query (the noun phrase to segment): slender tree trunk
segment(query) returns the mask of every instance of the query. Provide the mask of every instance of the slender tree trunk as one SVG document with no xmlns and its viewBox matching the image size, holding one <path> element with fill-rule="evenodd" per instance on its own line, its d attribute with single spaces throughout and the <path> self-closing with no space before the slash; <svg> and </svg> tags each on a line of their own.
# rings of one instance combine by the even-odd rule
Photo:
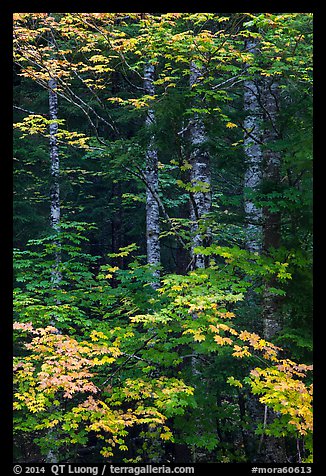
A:
<svg viewBox="0 0 326 476">
<path fill-rule="evenodd" d="M 247 224 L 246 246 L 249 251 L 261 254 L 271 246 L 278 247 L 280 240 L 280 222 L 279 215 L 272 213 L 266 208 L 257 207 L 249 196 L 247 192 L 255 192 L 261 185 L 263 181 L 273 182 L 274 185 L 279 182 L 280 158 L 279 154 L 269 148 L 270 143 L 277 139 L 275 126 L 277 115 L 277 86 L 266 80 L 248 79 L 244 84 L 244 108 L 246 113 L 244 147 L 246 166 L 244 181 L 245 212 Z M 252 431 L 244 431 L 244 438 L 247 455 L 255 462 L 274 463 L 283 463 L 287 461 L 283 439 L 263 435 L 259 442 Z M 261 303 L 261 309 L 264 339 L 270 340 L 280 328 L 277 311 L 278 305 L 277 300 L 269 291 L 269 287 L 276 284 L 270 281 L 266 286 L 266 290 Z M 276 415 L 265 406 L 265 410 L 253 395 L 249 395 L 246 404 L 248 413 L 256 424 L 260 422 L 265 425 L 272 422 Z M 248 39 L 246 46 L 251 53 L 258 54 L 258 39 Z"/>
<path fill-rule="evenodd" d="M 51 226 L 56 237 L 54 241 L 55 248 L 54 252 L 55 258 L 55 262 L 52 268 L 51 274 L 52 286 L 54 290 L 59 289 L 62 279 L 62 275 L 60 270 L 61 260 L 60 222 L 61 213 L 60 206 L 60 166 L 58 144 L 57 138 L 58 126 L 57 120 L 58 118 L 58 98 L 56 90 L 57 84 L 55 78 L 50 78 L 48 83 L 49 89 L 49 116 L 51 121 L 49 128 L 50 167 L 51 173 L 50 198 L 50 218 Z M 53 316 L 52 325 L 55 325 L 56 316 Z M 55 302 L 58 306 L 61 302 L 56 298 Z"/>
<path fill-rule="evenodd" d="M 261 99 L 264 112 L 264 118 L 267 125 L 264 130 L 263 140 L 265 145 L 264 154 L 264 180 L 267 184 L 268 188 L 273 192 L 280 182 L 281 155 L 279 151 L 273 149 L 273 145 L 275 148 L 275 142 L 281 138 L 277 128 L 277 122 L 280 91 L 279 86 L 274 79 L 270 80 L 267 77 L 264 82 Z M 263 247 L 266 252 L 271 247 L 276 248 L 280 246 L 281 235 L 280 224 L 281 217 L 279 212 L 271 212 L 266 206 L 264 209 L 264 242 Z"/>
<path fill-rule="evenodd" d="M 246 242 L 246 247 L 249 251 L 254 252 L 261 253 L 262 249 L 262 209 L 256 206 L 252 199 L 248 195 L 248 191 L 253 192 L 261 185 L 262 177 L 262 164 L 263 156 L 261 146 L 261 125 L 262 114 L 259 102 L 259 87 L 258 80 L 248 79 L 244 84 L 244 107 L 246 115 L 244 122 L 245 133 L 244 138 L 244 147 L 246 167 L 244 179 L 244 206 L 247 225 Z M 246 44 L 247 51 L 257 55 L 257 40 L 249 39 Z"/>
<path fill-rule="evenodd" d="M 150 137 L 147 148 L 146 155 L 146 167 L 145 171 L 146 189 L 146 232 L 147 254 L 147 263 L 151 265 L 160 266 L 160 245 L 159 236 L 160 232 L 159 211 L 159 204 L 156 198 L 158 194 L 159 185 L 158 172 L 158 154 L 155 145 L 155 139 L 154 134 L 150 132 Z M 163 446 L 160 442 L 154 429 L 149 429 L 153 436 L 149 450 L 149 456 L 152 463 L 160 463 L 163 457 Z M 147 63 L 144 68 L 144 87 L 146 94 L 154 96 L 155 92 L 155 88 L 153 83 L 155 76 L 155 68 L 153 64 Z M 150 130 L 155 123 L 155 117 L 153 108 L 149 107 L 146 119 L 146 127 Z M 153 281 L 150 285 L 155 289 L 159 288 L 160 271 L 157 268 L 153 273 Z M 156 373 L 153 373 L 153 377 L 157 377 Z"/>
<path fill-rule="evenodd" d="M 51 122 L 49 126 L 49 133 L 50 137 L 49 141 L 50 153 L 51 180 L 50 195 L 51 202 L 50 207 L 50 216 L 51 226 L 54 232 L 58 235 L 58 239 L 55 242 L 55 264 L 52 273 L 52 282 L 54 287 L 57 288 L 60 283 L 62 278 L 60 270 L 61 256 L 61 248 L 59 236 L 60 228 L 60 186 L 59 182 L 60 174 L 60 165 L 57 139 L 58 125 L 57 121 L 58 117 L 58 98 L 56 90 L 57 86 L 57 81 L 53 78 L 51 78 L 48 83 L 49 87 L 49 114 Z"/>
<path fill-rule="evenodd" d="M 51 197 L 51 224 L 54 230 L 58 230 L 60 223 L 60 199 L 59 178 L 60 168 L 58 146 L 57 141 L 58 123 L 56 122 L 58 118 L 58 99 L 56 91 L 57 87 L 57 83 L 55 79 L 51 78 L 48 83 L 49 87 L 49 112 L 50 120 L 54 122 L 49 125 L 50 141 L 51 175 L 52 176 Z"/>
<path fill-rule="evenodd" d="M 245 81 L 244 106 L 247 114 L 244 124 L 246 131 L 244 139 L 245 156 L 247 166 L 244 180 L 245 194 L 245 210 L 247 225 L 247 237 L 246 246 L 249 251 L 261 253 L 267 252 L 270 247 L 278 248 L 280 244 L 280 213 L 271 212 L 267 207 L 257 207 L 250 198 L 246 198 L 246 190 L 256 191 L 263 181 L 271 192 L 280 182 L 280 170 L 281 160 L 280 153 L 272 149 L 274 142 L 279 139 L 276 126 L 278 107 L 279 88 L 275 82 L 265 79 L 259 82 L 251 80 Z M 268 287 L 275 286 L 274 281 L 269 283 L 263 301 L 263 320 L 264 336 L 267 340 L 272 338 L 281 327 L 277 310 L 279 300 L 268 292 Z M 248 50 L 256 54 L 257 50 L 257 40 L 248 40 L 247 45 Z M 262 120 L 264 124 L 262 128 Z"/>
<path fill-rule="evenodd" d="M 262 113 L 259 101 L 260 93 L 260 86 L 257 78 L 249 78 L 244 83 L 244 111 L 246 115 L 244 122 L 245 133 L 244 134 L 244 154 L 246 167 L 244 177 L 244 206 L 246 225 L 246 247 L 248 251 L 255 253 L 261 254 L 262 250 L 263 231 L 262 224 L 262 209 L 256 206 L 251 195 L 254 192 L 260 187 L 262 180 L 262 167 L 263 157 L 261 145 L 262 135 L 261 127 Z M 262 421 L 263 415 L 263 408 L 256 396 L 248 394 L 246 400 L 242 402 L 243 406 L 253 422 L 253 427 L 243 431 L 243 439 L 247 458 L 253 463 L 257 456 L 259 442 L 257 436 L 254 432 L 256 426 Z M 245 46 L 248 51 L 254 55 L 258 55 L 258 41 L 255 39 L 248 39 Z M 258 306 L 261 312 L 260 301 L 258 304 L 256 296 L 249 292 L 247 298 L 249 306 Z M 260 327 L 260 322 L 257 320 L 251 324 L 253 328 Z"/>
<path fill-rule="evenodd" d="M 156 266 L 160 266 L 160 245 L 159 236 L 160 232 L 159 213 L 159 205 L 152 192 L 158 193 L 159 180 L 158 179 L 158 157 L 157 150 L 154 143 L 154 136 L 151 135 L 147 149 L 146 156 L 146 182 L 148 186 L 146 189 L 146 229 L 147 251 L 147 263 Z M 154 65 L 147 63 L 144 69 L 144 86 L 146 93 L 153 96 L 155 93 L 154 83 L 153 85 L 155 70 Z M 155 122 L 155 118 L 153 109 L 149 108 L 146 119 L 146 125 L 149 129 Z M 159 281 L 160 273 L 158 269 L 154 271 L 153 276 L 155 280 L 151 285 L 155 288 L 159 288 Z"/>
<path fill-rule="evenodd" d="M 195 253 L 195 248 L 201 246 L 209 246 L 211 239 L 211 232 L 206 220 L 208 214 L 211 210 L 211 181 L 210 158 L 207 149 L 207 138 L 204 121 L 196 112 L 192 118 L 189 125 L 190 155 L 189 161 L 191 166 L 190 173 L 190 182 L 192 187 L 198 187 L 198 191 L 194 189 L 190 194 L 190 211 L 192 240 L 191 247 L 191 269 L 205 268 L 207 264 L 205 255 Z M 208 381 L 203 381 L 202 374 L 202 365 L 199 361 L 195 351 L 191 361 L 192 373 L 197 383 L 198 393 L 201 386 L 203 392 L 207 392 Z M 203 73 L 203 68 L 198 66 L 192 61 L 190 65 L 190 88 L 193 88 Z M 202 449 L 192 448 L 192 462 L 205 461 L 206 454 Z M 198 417 L 197 425 L 198 432 L 205 431 L 202 427 L 202 423 Z M 197 313 L 193 313 L 193 319 L 198 319 Z"/>
<path fill-rule="evenodd" d="M 268 191 L 274 191 L 280 182 L 281 155 L 278 151 L 272 150 L 275 143 L 279 138 L 277 127 L 277 120 L 279 100 L 279 85 L 273 80 L 266 78 L 262 92 L 261 100 L 265 118 L 264 141 L 265 146 L 264 153 L 264 173 L 263 178 Z M 271 280 L 267 285 L 264 297 L 263 309 L 264 329 L 264 336 L 267 340 L 272 338 L 281 328 L 281 318 L 279 310 L 280 299 L 276 295 L 271 295 L 268 288 L 276 286 L 275 280 Z M 279 248 L 281 240 L 281 217 L 279 212 L 271 212 L 268 207 L 264 207 L 263 212 L 264 223 L 263 244 L 263 251 L 268 252 L 270 248 Z"/>
<path fill-rule="evenodd" d="M 49 92 L 49 115 L 51 122 L 49 126 L 49 133 L 50 137 L 49 141 L 50 155 L 51 184 L 50 187 L 50 218 L 51 226 L 56 236 L 54 243 L 55 247 L 55 262 L 51 272 L 52 286 L 54 290 L 59 289 L 62 278 L 62 275 L 60 270 L 61 258 L 60 225 L 61 210 L 60 209 L 60 185 L 59 181 L 60 175 L 60 167 L 58 143 L 57 139 L 58 125 L 57 121 L 58 117 L 58 107 L 57 82 L 55 78 L 51 77 L 48 82 Z M 46 463 L 57 463 L 59 460 L 59 456 L 56 450 L 50 449 L 46 457 Z M 56 432 L 54 428 L 49 430 L 48 437 L 50 441 L 56 439 Z M 51 324 L 55 326 L 56 316 L 53 315 Z M 49 38 L 49 45 L 54 45 L 51 35 Z M 61 302 L 56 298 L 55 302 L 58 306 Z"/>
<path fill-rule="evenodd" d="M 191 252 L 193 269 L 200 268 L 205 268 L 206 263 L 204 255 L 194 253 L 194 247 L 210 245 L 211 233 L 209 228 L 205 222 L 205 217 L 211 210 L 211 182 L 210 159 L 206 147 L 207 140 L 204 122 L 196 112 L 191 121 L 189 129 L 189 134 L 191 146 L 190 161 L 191 166 L 190 175 L 190 180 L 193 187 L 201 187 L 200 191 L 191 192 L 190 197 L 190 211 L 192 238 Z M 194 62 L 191 62 L 190 69 L 190 87 L 192 88 L 198 81 L 203 72 Z"/>
</svg>

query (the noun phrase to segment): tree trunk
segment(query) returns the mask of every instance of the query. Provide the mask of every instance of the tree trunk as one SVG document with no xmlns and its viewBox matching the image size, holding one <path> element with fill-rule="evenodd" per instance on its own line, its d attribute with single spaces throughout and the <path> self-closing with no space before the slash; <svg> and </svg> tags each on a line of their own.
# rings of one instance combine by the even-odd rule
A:
<svg viewBox="0 0 326 476">
<path fill-rule="evenodd" d="M 266 208 L 257 207 L 248 195 L 248 191 L 255 192 L 263 183 L 270 182 L 274 185 L 279 183 L 280 159 L 279 154 L 269 148 L 270 143 L 278 139 L 275 125 L 277 116 L 277 101 L 278 93 L 277 86 L 267 80 L 250 79 L 244 82 L 244 106 L 246 114 L 244 125 L 245 129 L 244 146 L 246 166 L 244 181 L 245 212 L 247 224 L 246 249 L 260 254 L 271 246 L 278 247 L 280 242 L 280 219 L 278 214 L 272 213 Z M 270 436 L 263 435 L 258 443 L 252 431 L 244 431 L 244 438 L 247 455 L 252 457 L 252 462 L 277 463 L 287 462 L 284 440 Z M 280 328 L 278 316 L 278 305 L 277 298 L 269 293 L 269 287 L 274 286 L 274 282 L 266 283 L 266 289 L 261 304 L 264 338 L 269 341 Z M 254 396 L 249 395 L 247 401 L 247 411 L 255 423 L 264 422 L 264 425 L 271 423 L 276 416 L 274 412 L 263 407 Z M 258 54 L 258 39 L 249 39 L 246 44 L 247 50 L 254 54 Z"/>
<path fill-rule="evenodd" d="M 264 82 L 262 93 L 262 104 L 264 111 L 264 117 L 266 124 L 263 137 L 265 146 L 264 153 L 264 181 L 268 187 L 268 191 L 272 191 L 276 189 L 280 182 L 280 178 L 281 156 L 280 152 L 273 150 L 273 146 L 275 142 L 281 138 L 277 129 L 277 120 L 279 104 L 279 97 L 280 93 L 279 86 L 275 81 L 266 79 Z M 278 248 L 280 245 L 280 212 L 271 212 L 266 206 L 264 209 L 264 250 L 267 251 L 271 247 Z"/>
<path fill-rule="evenodd" d="M 58 125 L 57 121 L 58 117 L 58 98 L 56 90 L 57 86 L 57 81 L 51 77 L 48 83 L 49 89 L 49 114 L 50 120 L 55 122 L 50 123 L 49 130 L 50 140 L 49 138 L 50 156 L 51 179 L 50 194 L 51 203 L 50 206 L 50 216 L 51 226 L 53 230 L 58 237 L 55 241 L 55 262 L 52 273 L 52 281 L 54 288 L 58 288 L 62 278 L 60 270 L 61 256 L 61 246 L 59 237 L 60 227 L 60 186 L 59 182 L 60 172 L 60 167 L 58 147 L 57 139 Z"/>
<path fill-rule="evenodd" d="M 158 177 L 158 156 L 156 148 L 154 144 L 154 136 L 151 134 L 146 153 L 146 181 L 147 185 L 146 192 L 146 229 L 147 251 L 147 263 L 156 266 L 160 266 L 160 245 L 159 236 L 160 232 L 159 213 L 159 205 L 152 191 L 158 195 L 158 188 L 159 184 Z M 147 63 L 144 69 L 144 86 L 146 93 L 152 96 L 156 93 L 153 82 L 155 70 L 154 65 Z M 155 122 L 155 118 L 153 109 L 149 108 L 147 114 L 146 121 L 146 125 L 149 129 Z M 158 269 L 153 272 L 154 281 L 152 285 L 156 290 L 159 286 L 159 282 L 160 273 Z"/>
<path fill-rule="evenodd" d="M 150 138 L 147 146 L 146 157 L 146 168 L 145 172 L 146 188 L 146 232 L 147 254 L 147 263 L 154 266 L 160 266 L 160 245 L 159 236 L 160 232 L 159 211 L 159 204 L 156 198 L 158 194 L 159 183 L 158 174 L 158 154 L 155 145 L 155 139 L 154 134 L 150 131 Z M 163 446 L 158 439 L 154 428 L 148 431 L 154 435 L 149 447 L 150 463 L 161 463 L 163 456 Z M 146 94 L 154 96 L 155 92 L 155 88 L 153 83 L 155 75 L 155 68 L 153 64 L 147 63 L 144 68 L 144 87 Z M 155 117 L 153 108 L 149 107 L 146 119 L 146 127 L 150 130 L 155 123 Z M 159 289 L 160 270 L 156 269 L 153 273 L 153 279 L 151 286 L 155 289 Z M 153 377 L 158 376 L 154 373 Z"/>
<path fill-rule="evenodd" d="M 274 143 L 280 138 L 277 129 L 277 121 L 279 98 L 279 89 L 278 84 L 273 80 L 265 79 L 263 88 L 261 101 L 264 113 L 265 124 L 264 133 L 264 142 L 265 146 L 264 153 L 264 172 L 263 177 L 266 188 L 268 192 L 276 191 L 280 181 L 281 154 L 277 151 L 273 150 Z M 279 297 L 271 295 L 268 288 L 277 286 L 274 279 L 267 283 L 264 299 L 263 311 L 264 327 L 264 336 L 267 340 L 271 339 L 281 328 L 279 308 Z M 281 217 L 279 212 L 272 212 L 265 206 L 263 212 L 264 225 L 263 242 L 263 249 L 266 253 L 271 248 L 279 248 L 281 240 Z"/>
<path fill-rule="evenodd" d="M 191 168 L 190 173 L 190 179 L 192 187 L 200 187 L 201 191 L 194 191 L 190 193 L 190 211 L 192 238 L 191 252 L 192 260 L 192 269 L 205 268 L 206 264 L 205 256 L 194 253 L 194 248 L 200 246 L 206 246 L 210 244 L 211 234 L 210 230 L 205 221 L 205 217 L 211 210 L 211 181 L 210 160 L 206 145 L 207 138 L 203 119 L 199 117 L 198 113 L 195 113 L 191 121 L 189 129 L 189 134 L 191 146 L 190 161 Z M 203 72 L 202 68 L 198 67 L 194 62 L 191 62 L 190 69 L 190 87 L 192 88 L 198 81 Z"/>
<path fill-rule="evenodd" d="M 52 229 L 56 236 L 54 243 L 55 247 L 55 262 L 51 272 L 52 286 L 54 290 L 59 289 L 62 278 L 62 275 L 60 270 L 61 258 L 60 225 L 60 185 L 59 181 L 60 175 L 60 166 L 58 144 L 57 138 L 58 128 L 58 107 L 57 82 L 54 77 L 50 77 L 48 82 L 49 92 L 49 116 L 51 121 L 49 128 L 50 167 L 51 173 L 50 198 L 50 220 Z M 46 459 L 46 463 L 58 463 L 59 456 L 57 451 L 52 449 L 47 452 Z M 57 439 L 56 431 L 54 428 L 49 430 L 48 435 L 49 441 Z M 56 316 L 53 314 L 51 325 L 56 326 Z M 51 34 L 48 41 L 50 46 L 53 46 L 53 40 Z M 61 302 L 55 298 L 55 302 L 58 306 Z"/>
<path fill-rule="evenodd" d="M 259 85 L 257 80 L 249 79 L 244 82 L 244 107 L 246 115 L 244 122 L 245 133 L 244 138 L 244 147 L 246 168 L 244 179 L 244 205 L 246 220 L 246 247 L 249 251 L 254 252 L 261 253 L 262 249 L 262 209 L 256 206 L 252 199 L 248 195 L 248 191 L 253 192 L 261 185 L 262 177 L 262 163 L 263 157 L 260 143 L 261 141 L 261 124 L 262 114 L 259 102 Z M 246 41 L 246 47 L 249 52 L 257 55 L 257 40 L 251 40 Z"/>
<path fill-rule="evenodd" d="M 207 215 L 211 210 L 211 181 L 210 158 L 207 149 L 207 137 L 204 122 L 197 112 L 193 116 L 189 124 L 190 154 L 189 162 L 191 166 L 190 173 L 190 182 L 192 187 L 198 187 L 199 190 L 194 190 L 190 192 L 190 211 L 192 240 L 191 245 L 191 269 L 205 268 L 207 266 L 206 257 L 195 252 L 195 248 L 201 246 L 209 246 L 211 239 L 211 232 L 207 223 Z M 195 379 L 201 388 L 205 386 L 204 392 L 207 391 L 208 382 L 203 381 L 202 376 L 202 365 L 197 357 L 195 351 L 191 359 L 192 373 Z M 203 68 L 198 66 L 192 61 L 190 65 L 190 88 L 194 87 L 203 73 Z M 196 447 L 192 449 L 192 456 L 193 462 L 201 462 L 205 461 L 206 453 L 201 449 Z M 199 433 L 202 428 L 202 423 L 199 418 L 197 422 Z M 193 312 L 192 319 L 197 319 L 197 314 Z"/>
</svg>

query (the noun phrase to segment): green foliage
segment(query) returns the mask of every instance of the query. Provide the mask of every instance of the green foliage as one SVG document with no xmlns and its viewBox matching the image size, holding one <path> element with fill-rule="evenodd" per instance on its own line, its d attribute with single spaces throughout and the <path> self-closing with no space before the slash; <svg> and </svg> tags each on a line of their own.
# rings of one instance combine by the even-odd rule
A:
<svg viewBox="0 0 326 476">
<path fill-rule="evenodd" d="M 71 445 L 85 445 L 89 431 L 95 432 L 103 442 L 101 454 L 106 457 L 113 456 L 118 449 L 123 450 L 129 447 L 129 427 L 147 425 L 155 431 L 160 428 L 159 439 L 173 441 L 181 423 L 180 417 L 188 412 L 192 421 L 176 439 L 195 449 L 203 448 L 210 452 L 221 446 L 209 420 L 202 419 L 200 437 L 194 437 L 193 426 L 200 415 L 213 401 L 202 392 L 206 385 L 213 385 L 215 394 L 228 384 L 242 388 L 243 384 L 227 372 L 218 383 L 211 379 L 214 365 L 224 365 L 225 359 L 266 359 L 267 370 L 256 369 L 252 375 L 269 376 L 273 368 L 267 362 L 275 361 L 284 368 L 262 387 L 257 380 L 244 380 L 252 385 L 253 393 L 263 393 L 262 401 L 278 411 L 279 400 L 275 385 L 282 385 L 282 378 L 288 385 L 291 372 L 303 377 L 306 367 L 277 359 L 277 348 L 254 334 L 238 330 L 230 321 L 239 302 L 243 300 L 249 284 L 241 277 L 241 273 L 256 275 L 276 275 L 281 282 L 290 276 L 283 271 L 284 263 L 272 263 L 271 259 L 254 256 L 237 248 L 211 247 L 205 250 L 206 254 L 218 256 L 221 262 L 207 269 L 189 272 L 186 276 L 166 275 L 157 294 L 148 284 L 151 274 L 147 266 L 140 266 L 138 261 L 131 263 L 127 271 L 105 264 L 95 279 L 88 269 L 97 259 L 79 251 L 78 246 L 84 241 L 85 223 L 64 224 L 60 235 L 62 255 L 60 289 L 51 289 L 51 261 L 47 258 L 54 250 L 53 240 L 58 240 L 57 236 L 33 241 L 30 246 L 43 247 L 37 251 L 17 252 L 17 281 L 20 285 L 15 294 L 16 329 L 36 336 L 28 343 L 19 336 L 15 342 L 17 351 L 15 388 L 17 417 L 16 432 L 40 430 L 45 435 L 36 439 L 43 454 L 50 450 L 46 429 L 52 428 L 60 438 L 60 452 L 64 447 L 71 452 Z M 206 358 L 206 375 L 195 376 L 184 362 Z M 293 416 L 282 418 L 271 434 L 277 436 L 280 429 L 282 435 L 292 434 Z M 281 395 L 289 404 L 289 409 L 298 407 L 297 390 L 288 388 L 292 393 Z M 135 252 L 133 244 L 121 249 L 119 253 L 111 253 L 110 258 Z M 232 416 L 223 413 L 222 408 L 214 403 L 214 408 L 222 422 Z M 300 414 L 303 421 L 305 434 L 310 427 L 309 421 L 305 422 L 305 414 Z M 26 420 L 21 417 L 26 410 L 33 415 Z M 305 391 L 304 383 L 297 381 L 301 389 Z M 48 412 L 51 407 L 55 409 L 49 419 Z M 34 329 L 31 321 L 42 327 Z M 172 428 L 167 423 L 175 418 Z M 304 411 L 309 412 L 308 399 L 306 405 Z M 243 365 L 244 376 L 248 367 Z M 234 261 L 240 273 L 236 272 Z M 232 364 L 227 367 L 232 372 Z"/>
</svg>

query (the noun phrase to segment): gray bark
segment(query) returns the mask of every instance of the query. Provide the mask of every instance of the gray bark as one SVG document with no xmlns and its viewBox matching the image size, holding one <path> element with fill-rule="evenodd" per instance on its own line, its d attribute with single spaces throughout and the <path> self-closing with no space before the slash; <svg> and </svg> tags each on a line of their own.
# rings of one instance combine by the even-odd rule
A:
<svg viewBox="0 0 326 476">
<path fill-rule="evenodd" d="M 55 246 L 55 262 L 51 272 L 51 277 L 53 289 L 59 289 L 62 278 L 60 269 L 61 257 L 60 228 L 60 185 L 59 181 L 60 175 L 60 165 L 58 143 L 57 139 L 58 127 L 57 118 L 58 120 L 58 105 L 57 82 L 55 78 L 51 77 L 48 82 L 49 92 L 49 116 L 51 121 L 49 128 L 50 169 L 51 173 L 50 200 L 50 218 L 51 226 L 57 237 L 54 242 Z M 59 455 L 57 451 L 52 449 L 47 452 L 46 459 L 46 463 L 58 463 L 59 459 Z M 53 428 L 48 431 L 48 437 L 49 441 L 57 439 L 56 430 Z M 56 326 L 56 315 L 52 316 L 51 325 Z M 49 40 L 49 45 L 53 45 L 52 37 L 50 35 Z M 59 305 L 60 301 L 56 299 L 56 304 Z"/>
<path fill-rule="evenodd" d="M 190 145 L 191 148 L 189 161 L 191 166 L 190 173 L 190 182 L 192 187 L 198 186 L 203 190 L 190 192 L 190 207 L 191 229 L 192 238 L 191 247 L 192 269 L 206 268 L 206 256 L 195 253 L 194 249 L 199 246 L 206 246 L 210 244 L 211 232 L 206 220 L 208 214 L 211 210 L 211 181 L 210 158 L 207 149 L 207 136 L 203 119 L 195 112 L 188 126 Z M 202 387 L 198 386 L 198 390 L 204 387 L 206 393 L 208 382 L 202 380 L 202 364 L 199 359 L 196 352 L 194 352 L 191 361 L 192 373 L 195 379 Z M 203 68 L 198 66 L 192 61 L 190 65 L 190 88 L 192 88 L 200 79 L 204 72 Z M 206 453 L 200 448 L 193 447 L 191 452 L 193 462 L 205 461 Z M 199 418 L 197 422 L 198 431 L 202 432 L 202 423 Z M 197 314 L 193 312 L 192 319 L 197 319 Z M 201 98 L 198 97 L 196 102 Z"/>
<path fill-rule="evenodd" d="M 244 146 L 246 166 L 244 181 L 244 188 L 255 192 L 263 180 L 276 185 L 280 178 L 280 170 L 281 158 L 279 152 L 274 151 L 269 147 L 278 137 L 276 125 L 277 118 L 279 89 L 277 84 L 269 79 L 259 80 L 250 79 L 244 83 L 245 88 L 244 95 L 244 106 L 246 114 L 244 125 L 246 131 L 244 139 Z M 272 213 L 266 208 L 257 207 L 252 200 L 246 198 L 245 192 L 245 211 L 247 223 L 247 233 L 246 246 L 249 251 L 261 254 L 263 250 L 267 251 L 270 246 L 277 248 L 280 243 L 280 218 L 278 213 Z M 263 301 L 263 322 L 264 336 L 267 340 L 272 338 L 280 328 L 277 310 L 277 298 L 269 294 L 267 286 Z M 247 41 L 247 49 L 254 54 L 257 54 L 257 39 Z M 263 149 L 260 144 L 264 144 Z"/>
<path fill-rule="evenodd" d="M 160 232 L 159 211 L 159 204 L 157 199 L 159 186 L 158 169 L 158 154 L 155 145 L 155 139 L 154 134 L 151 134 L 147 148 L 146 155 L 146 167 L 145 171 L 146 191 L 146 231 L 147 253 L 147 263 L 156 266 L 160 266 L 160 245 L 159 236 Z M 163 455 L 163 448 L 154 429 L 150 429 L 150 433 L 153 433 L 153 438 L 150 442 L 149 453 L 151 463 L 161 463 Z M 144 87 L 146 94 L 154 96 L 155 92 L 155 87 L 153 83 L 155 75 L 155 68 L 153 64 L 147 63 L 144 68 Z M 146 126 L 149 130 L 155 123 L 155 116 L 153 108 L 149 108 L 147 112 L 146 122 Z M 150 284 L 154 289 L 158 289 L 160 285 L 159 281 L 160 273 L 158 268 L 153 273 L 154 281 Z"/>
<path fill-rule="evenodd" d="M 247 196 L 246 190 L 255 191 L 261 185 L 262 177 L 262 166 L 263 156 L 260 143 L 262 134 L 261 127 L 262 113 L 259 101 L 260 94 L 258 80 L 248 79 L 244 84 L 244 107 L 246 115 L 244 122 L 245 133 L 244 138 L 244 147 L 246 168 L 244 179 L 244 186 L 245 190 L 244 197 L 244 206 L 247 224 L 246 237 L 246 246 L 249 251 L 254 252 L 261 253 L 262 249 L 262 209 L 256 206 L 254 202 Z M 252 54 L 257 54 L 257 41 L 251 39 L 247 41 L 246 47 Z"/>
<path fill-rule="evenodd" d="M 57 142 L 58 122 L 53 122 L 49 125 L 50 143 L 51 173 L 52 179 L 51 202 L 51 224 L 54 230 L 58 230 L 60 223 L 60 199 L 59 178 L 60 168 L 58 146 Z M 55 79 L 51 78 L 48 83 L 49 87 L 49 115 L 51 121 L 57 121 L 58 117 L 58 99 L 56 90 L 57 88 L 57 83 Z"/>
<path fill-rule="evenodd" d="M 247 166 L 244 181 L 244 187 L 254 191 L 260 186 L 263 180 L 273 186 L 280 182 L 280 172 L 281 158 L 280 153 L 270 148 L 279 137 L 276 125 L 277 120 L 279 91 L 278 84 L 268 78 L 259 82 L 255 80 L 249 80 L 245 82 L 244 105 L 246 116 L 244 124 L 246 130 L 244 141 L 245 158 Z M 261 253 L 268 250 L 272 246 L 276 248 L 280 245 L 280 214 L 271 212 L 266 208 L 257 207 L 251 200 L 245 198 L 245 211 L 247 222 L 247 239 L 246 246 L 249 251 Z M 264 336 L 267 340 L 272 338 L 280 328 L 277 310 L 277 298 L 269 293 L 267 288 L 263 301 L 263 316 Z M 247 49 L 257 55 L 257 39 L 247 41 Z M 260 143 L 264 145 L 263 150 Z"/>
<path fill-rule="evenodd" d="M 154 143 L 154 136 L 151 134 L 146 153 L 146 182 L 148 185 L 146 188 L 146 229 L 147 251 L 147 263 L 153 265 L 160 266 L 160 245 L 159 236 L 160 232 L 159 213 L 159 205 L 153 192 L 158 193 L 159 182 L 158 177 L 158 157 L 157 150 Z M 146 94 L 155 95 L 155 88 L 153 83 L 155 70 L 154 65 L 147 63 L 144 69 L 144 87 Z M 149 129 L 155 122 L 155 117 L 153 109 L 149 108 L 147 114 L 146 121 L 146 125 Z M 158 288 L 160 274 L 159 270 L 155 270 L 154 275 L 155 280 L 152 284 L 153 288 Z"/>
<path fill-rule="evenodd" d="M 58 236 L 58 238 L 55 242 L 56 249 L 55 252 L 55 264 L 52 271 L 52 282 L 54 287 L 58 287 L 62 278 L 60 270 L 61 256 L 61 250 L 59 237 L 60 227 L 60 186 L 59 182 L 60 174 L 60 166 L 58 146 L 57 140 L 58 124 L 57 122 L 52 122 L 49 126 L 49 133 L 50 137 L 49 141 L 50 153 L 51 181 L 50 198 L 51 202 L 50 207 L 50 219 L 53 230 Z M 57 81 L 53 78 L 51 78 L 48 83 L 49 87 L 49 111 L 50 121 L 57 121 L 58 117 L 58 98 L 56 90 L 57 86 Z"/>
<path fill-rule="evenodd" d="M 191 186 L 198 186 L 202 187 L 203 191 L 196 191 L 191 193 L 190 210 L 192 241 L 191 249 L 192 263 L 192 268 L 205 268 L 205 256 L 194 253 L 194 248 L 200 246 L 204 246 L 209 243 L 211 234 L 209 228 L 205 223 L 205 217 L 211 210 L 211 180 L 210 161 L 209 154 L 206 148 L 207 137 L 203 120 L 196 112 L 189 125 L 189 134 L 191 146 L 190 161 L 191 168 L 190 173 Z M 202 68 L 198 67 L 194 62 L 191 62 L 190 69 L 190 87 L 197 83 L 203 72 Z"/>
<path fill-rule="evenodd" d="M 245 130 L 244 147 L 246 166 L 244 181 L 244 188 L 253 191 L 259 188 L 263 180 L 275 183 L 279 182 L 280 160 L 280 155 L 269 148 L 270 143 L 277 139 L 277 132 L 276 128 L 278 87 L 275 83 L 270 83 L 269 80 L 248 79 L 244 84 L 244 107 L 246 114 L 244 125 Z M 279 216 L 267 210 L 256 206 L 252 200 L 246 197 L 246 189 L 244 206 L 247 224 L 246 246 L 249 251 L 261 254 L 271 246 L 278 247 L 280 237 Z M 263 435 L 258 444 L 254 434 L 250 430 L 244 432 L 244 437 L 247 448 L 251 454 L 252 462 L 275 463 L 282 463 L 287 462 L 284 439 Z M 270 294 L 268 288 L 275 283 L 271 282 L 266 284 L 266 289 L 261 303 L 264 339 L 270 340 L 280 328 L 277 309 L 278 305 L 276 297 Z M 276 415 L 272 410 L 264 409 L 255 396 L 249 395 L 247 401 L 247 411 L 255 423 L 264 422 L 264 426 L 272 422 Z M 258 54 L 258 39 L 249 39 L 246 44 L 247 50 L 254 54 Z"/>
</svg>

